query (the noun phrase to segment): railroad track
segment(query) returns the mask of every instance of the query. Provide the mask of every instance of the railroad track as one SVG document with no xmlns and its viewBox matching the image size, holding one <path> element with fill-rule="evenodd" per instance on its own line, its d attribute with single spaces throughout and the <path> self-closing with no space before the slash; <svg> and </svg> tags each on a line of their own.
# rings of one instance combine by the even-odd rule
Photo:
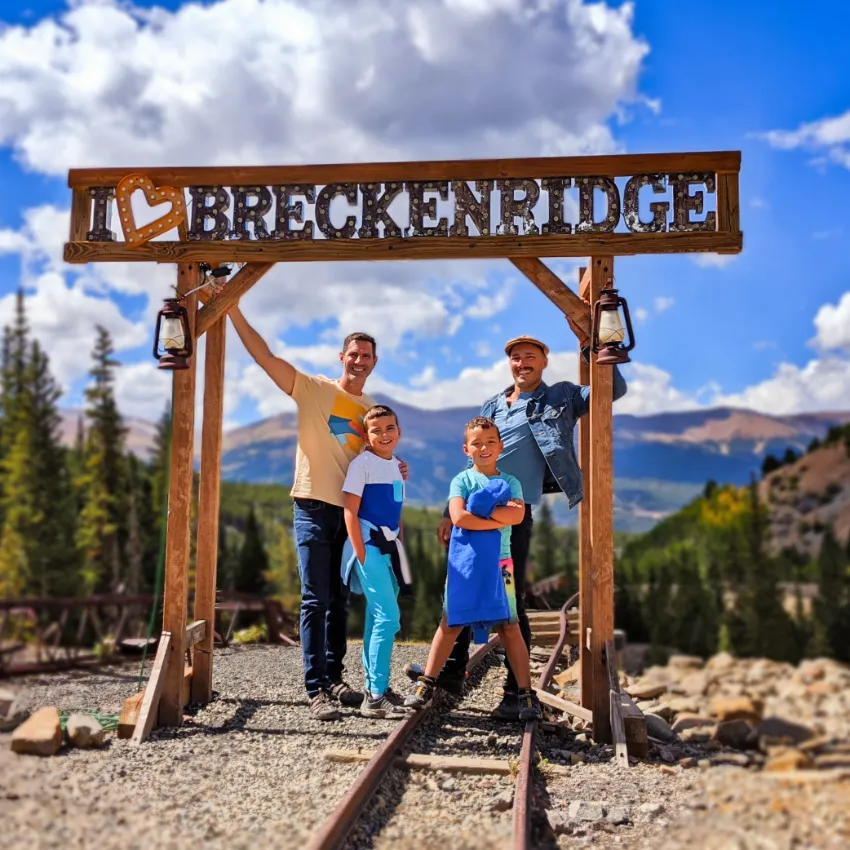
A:
<svg viewBox="0 0 850 850">
<path fill-rule="evenodd" d="M 306 850 L 338 850 L 344 846 L 347 839 L 413 733 L 437 707 L 437 699 L 424 710 L 413 713 L 396 727 L 368 761 L 343 799 L 314 835 Z M 523 730 L 519 761 L 515 779 L 512 832 L 514 849 L 525 850 L 533 846 L 531 840 L 534 780 L 533 770 L 539 722 L 528 722 Z M 568 640 L 570 632 L 567 612 L 571 599 L 560 613 L 559 633 L 538 684 L 543 690 L 549 684 L 562 651 Z M 466 670 L 471 673 L 494 652 L 500 641 L 494 636 L 487 644 L 481 646 L 471 657 Z"/>
</svg>

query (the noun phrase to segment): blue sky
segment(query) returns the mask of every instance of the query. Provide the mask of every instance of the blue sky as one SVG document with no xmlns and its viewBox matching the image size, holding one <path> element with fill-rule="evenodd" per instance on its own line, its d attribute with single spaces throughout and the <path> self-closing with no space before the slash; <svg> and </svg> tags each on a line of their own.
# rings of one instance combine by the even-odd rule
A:
<svg viewBox="0 0 850 850">
<path fill-rule="evenodd" d="M 668 256 L 618 258 L 617 282 L 635 312 L 637 345 L 627 374 L 633 388 L 620 409 L 638 413 L 728 402 L 774 413 L 850 408 L 850 269 L 845 201 L 850 194 L 850 61 L 845 58 L 850 5 L 826 1 L 806 10 L 789 2 L 587 4 L 555 0 L 551 19 L 538 12 L 539 0 L 423 0 L 415 13 L 401 0 L 350 0 L 328 18 L 317 1 L 290 6 L 283 0 L 224 0 L 189 9 L 177 2 L 117 4 L 107 0 L 79 0 L 70 19 L 66 3 L 39 0 L 0 12 L 0 319 L 8 321 L 12 292 L 24 284 L 33 327 L 48 348 L 71 405 L 79 403 L 94 322 L 113 327 L 124 368 L 118 391 L 126 413 L 153 418 L 167 397 L 166 378 L 156 373 L 149 351 L 153 316 L 173 274 L 163 266 L 65 268 L 56 257 L 67 226 L 69 194 L 63 175 L 74 165 L 259 164 L 318 161 L 741 149 L 741 206 L 744 252 L 735 258 Z M 427 407 L 476 402 L 504 382 L 501 341 L 522 331 L 541 335 L 555 351 L 547 378 L 575 378 L 574 343 L 558 311 L 503 263 L 281 266 L 243 301 L 246 314 L 279 352 L 308 370 L 330 371 L 343 333 L 364 327 L 383 341 L 373 387 Z M 228 423 L 239 424 L 287 407 L 231 335 L 228 344 Z M 136 99 L 155 106 L 149 139 L 129 130 Z M 380 33 L 387 26 L 427 58 L 417 66 Z M 497 68 L 510 48 L 524 70 L 507 83 Z M 495 50 L 460 50 L 484 32 Z M 46 33 L 52 19 L 74 38 Z M 573 285 L 575 262 L 557 263 Z M 493 103 L 516 117 L 493 120 Z M 173 114 L 171 86 L 180 87 L 178 114 Z"/>
</svg>

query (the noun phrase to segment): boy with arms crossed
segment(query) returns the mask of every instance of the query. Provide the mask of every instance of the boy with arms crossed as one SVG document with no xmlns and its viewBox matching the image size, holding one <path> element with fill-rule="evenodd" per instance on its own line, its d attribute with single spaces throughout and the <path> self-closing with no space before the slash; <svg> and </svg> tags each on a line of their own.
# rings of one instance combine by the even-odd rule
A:
<svg viewBox="0 0 850 850">
<path fill-rule="evenodd" d="M 500 531 L 498 551 L 491 561 L 488 550 L 480 549 L 481 557 L 471 557 L 460 567 L 470 581 L 461 580 L 470 592 L 466 599 L 459 598 L 451 583 L 459 583 L 460 574 L 453 571 L 451 543 L 444 614 L 433 640 L 424 673 L 419 678 L 413 693 L 405 699 L 405 705 L 420 709 L 432 698 L 437 678 L 454 645 L 456 638 L 465 626 L 495 626 L 503 640 L 519 689 L 519 720 L 540 719 L 541 711 L 537 697 L 531 687 L 528 651 L 518 624 L 511 546 L 511 527 L 524 521 L 525 509 L 521 486 L 517 479 L 498 470 L 497 462 L 503 447 L 498 428 L 490 418 L 478 417 L 467 423 L 463 450 L 473 464 L 455 477 L 450 487 L 449 512 L 454 528 L 452 537 L 459 540 L 459 530 L 484 533 Z M 506 504 L 489 509 L 489 517 L 485 518 L 469 510 L 477 496 L 485 495 L 485 491 L 509 494 Z M 496 624 L 487 621 L 496 609 L 490 590 L 494 577 L 502 591 L 501 610 L 509 616 Z M 453 615 L 452 606 L 463 606 L 462 616 Z M 465 535 L 474 550 L 474 535 Z"/>
</svg>

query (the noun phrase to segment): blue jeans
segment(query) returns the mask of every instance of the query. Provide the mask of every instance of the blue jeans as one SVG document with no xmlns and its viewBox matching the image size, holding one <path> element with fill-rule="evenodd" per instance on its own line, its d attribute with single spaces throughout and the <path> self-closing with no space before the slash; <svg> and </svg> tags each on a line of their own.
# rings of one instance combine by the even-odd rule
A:
<svg viewBox="0 0 850 850">
<path fill-rule="evenodd" d="M 302 594 L 300 627 L 306 691 L 311 698 L 342 678 L 344 657 L 346 653 L 347 621 L 349 606 L 349 592 L 342 580 L 341 567 L 343 548 L 347 537 L 342 508 L 322 501 L 298 498 L 294 500 L 293 512 L 295 541 L 297 549 Z"/>
</svg>

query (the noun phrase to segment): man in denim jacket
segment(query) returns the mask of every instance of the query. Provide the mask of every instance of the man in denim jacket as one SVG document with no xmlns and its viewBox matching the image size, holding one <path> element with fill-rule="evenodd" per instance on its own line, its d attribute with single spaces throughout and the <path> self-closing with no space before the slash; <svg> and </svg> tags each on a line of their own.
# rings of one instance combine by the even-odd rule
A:
<svg viewBox="0 0 850 850">
<path fill-rule="evenodd" d="M 513 385 L 484 402 L 480 415 L 494 420 L 502 435 L 504 449 L 499 460 L 499 470 L 520 480 L 526 504 L 525 518 L 521 524 L 512 527 L 511 544 L 520 627 L 527 645 L 531 645 L 531 633 L 525 606 L 526 569 L 532 531 L 532 510 L 545 493 L 564 493 L 571 508 L 583 499 L 582 477 L 574 450 L 574 430 L 577 420 L 589 411 L 590 387 L 563 381 L 548 385 L 542 381 L 543 372 L 548 364 L 548 345 L 533 337 L 523 336 L 510 340 L 505 347 L 514 381 Z M 440 675 L 438 684 L 451 692 L 460 693 L 469 654 L 470 630 L 465 628 L 458 638 L 452 654 Z M 509 665 L 504 697 L 493 715 L 503 719 L 515 719 L 518 715 L 517 684 Z M 626 384 L 617 367 L 613 367 L 613 397 L 615 401 L 626 393 Z M 582 354 L 587 361 L 589 355 L 589 341 L 577 326 L 569 322 L 582 344 Z M 444 517 L 437 535 L 445 545 L 451 532 L 451 521 Z M 415 665 L 409 665 L 408 675 L 418 674 Z"/>
</svg>

